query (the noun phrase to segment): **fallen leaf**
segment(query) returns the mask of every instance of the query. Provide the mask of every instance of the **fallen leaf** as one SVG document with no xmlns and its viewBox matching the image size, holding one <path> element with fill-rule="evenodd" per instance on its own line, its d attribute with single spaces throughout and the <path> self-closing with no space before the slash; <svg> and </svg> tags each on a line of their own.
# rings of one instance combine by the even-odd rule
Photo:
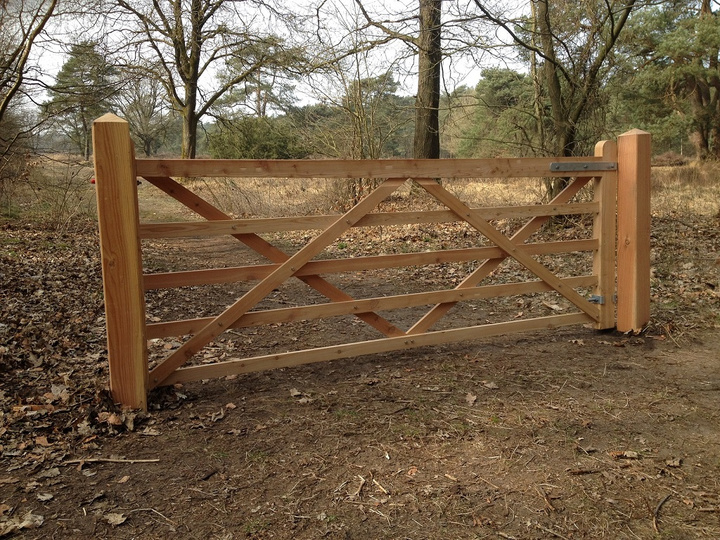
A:
<svg viewBox="0 0 720 540">
<path fill-rule="evenodd" d="M 107 513 L 104 517 L 109 524 L 113 526 L 118 526 L 122 524 L 126 521 L 127 517 L 122 514 L 114 513 Z"/>
<path fill-rule="evenodd" d="M 668 467 L 678 468 L 682 466 L 682 462 L 681 458 L 674 458 L 672 459 L 667 459 L 665 462 Z"/>
<path fill-rule="evenodd" d="M 119 426 L 124 424 L 124 422 L 123 418 L 119 415 L 115 413 L 111 413 L 107 419 L 107 423 L 114 426 Z"/>
<path fill-rule="evenodd" d="M 31 529 L 40 527 L 44 522 L 44 516 L 34 514 L 30 511 L 20 518 L 15 518 L 7 522 L 0 524 L 0 537 L 6 536 L 24 529 Z"/>
<path fill-rule="evenodd" d="M 639 453 L 634 451 L 609 451 L 609 455 L 615 459 L 640 459 Z"/>
<path fill-rule="evenodd" d="M 474 405 L 477 399 L 477 396 L 471 393 L 467 393 L 465 399 L 467 403 L 471 406 Z"/>
<path fill-rule="evenodd" d="M 29 493 L 40 487 L 40 483 L 36 481 L 32 481 L 27 484 L 26 485 L 24 489 L 26 493 Z"/>
<path fill-rule="evenodd" d="M 123 423 L 129 432 L 130 431 L 134 431 L 135 427 L 134 422 L 136 415 L 137 414 L 131 413 L 127 413 L 123 415 Z"/>
<path fill-rule="evenodd" d="M 483 381 L 483 385 L 485 388 L 492 389 L 499 389 L 499 387 L 496 383 L 492 381 L 488 381 L 488 382 Z"/>
<path fill-rule="evenodd" d="M 48 441 L 47 437 L 45 436 L 39 436 L 35 438 L 35 444 L 39 446 L 47 447 L 52 446 Z"/>
<path fill-rule="evenodd" d="M 12 484 L 17 483 L 19 482 L 19 478 L 15 477 L 3 477 L 1 478 L 0 479 L 0 485 L 5 484 Z"/>
<path fill-rule="evenodd" d="M 125 475 L 116 483 L 121 484 L 123 484 L 127 482 L 130 478 L 130 476 L 129 475 Z"/>
<path fill-rule="evenodd" d="M 291 397 L 299 397 L 303 395 L 300 391 L 295 388 L 290 389 L 290 393 Z"/>
<path fill-rule="evenodd" d="M 542 304 L 549 309 L 553 311 L 563 311 L 563 308 L 557 304 L 552 304 L 548 302 L 544 301 L 543 300 Z"/>
<path fill-rule="evenodd" d="M 60 472 L 59 468 L 55 467 L 55 468 L 48 469 L 38 474 L 38 478 L 54 478 L 60 476 Z"/>
<path fill-rule="evenodd" d="M 42 493 L 37 495 L 37 499 L 42 502 L 46 502 L 53 499 L 54 498 L 53 494 L 47 493 Z"/>
</svg>

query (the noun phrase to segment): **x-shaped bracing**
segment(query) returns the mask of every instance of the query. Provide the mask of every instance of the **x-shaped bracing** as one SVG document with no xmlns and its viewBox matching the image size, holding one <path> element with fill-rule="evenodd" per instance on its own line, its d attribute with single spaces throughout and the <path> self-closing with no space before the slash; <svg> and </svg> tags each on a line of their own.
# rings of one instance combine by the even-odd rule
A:
<svg viewBox="0 0 720 540">
<path fill-rule="evenodd" d="M 349 229 L 408 180 L 393 178 L 384 181 L 373 191 L 292 256 L 288 255 L 255 234 L 245 233 L 233 236 L 279 265 L 274 270 L 150 371 L 150 388 L 158 386 L 179 367 L 226 330 L 261 301 L 273 290 L 291 277 L 339 236 Z M 521 244 L 543 225 L 547 217 L 535 217 L 510 238 L 506 237 L 441 185 L 431 179 L 413 179 L 426 191 L 535 275 L 594 319 L 599 318 L 599 308 L 589 302 L 521 248 Z M 148 181 L 207 219 L 220 220 L 231 219 L 228 215 L 168 177 L 145 177 Z M 389 337 L 424 333 L 455 304 L 450 302 L 436 305 L 405 333 L 374 312 L 358 313 L 357 316 Z M 298 277 L 332 301 L 349 301 L 351 297 L 318 275 Z M 473 287 L 493 271 L 503 261 L 505 257 L 486 261 L 459 284 L 457 289 Z M 550 202 L 557 204 L 568 202 L 589 179 L 579 177 Z"/>
</svg>

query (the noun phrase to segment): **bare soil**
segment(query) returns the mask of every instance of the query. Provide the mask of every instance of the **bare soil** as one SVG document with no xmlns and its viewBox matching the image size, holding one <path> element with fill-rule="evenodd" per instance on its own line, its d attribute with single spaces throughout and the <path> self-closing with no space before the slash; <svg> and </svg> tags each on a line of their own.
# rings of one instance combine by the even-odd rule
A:
<svg viewBox="0 0 720 540">
<path fill-rule="evenodd" d="M 96 235 L 92 223 L 83 230 L 56 233 L 31 224 L 5 223 L 1 232 L 0 373 L 0 538 L 269 538 L 414 539 L 483 538 L 526 539 L 671 539 L 720 538 L 720 338 L 718 334 L 718 223 L 716 217 L 668 216 L 653 220 L 653 321 L 640 336 L 576 327 L 337 361 L 163 388 L 150 394 L 150 413 L 119 410 L 108 396 L 101 282 Z M 292 335 L 299 345 L 312 345 L 318 333 L 363 337 L 361 328 L 346 322 Z M 150 245 L 150 265 L 176 267 L 173 257 L 160 259 L 159 245 Z M 239 344 L 231 337 L 217 344 L 214 355 L 233 354 Z M 388 277 L 366 272 L 363 285 L 381 290 Z M 252 336 L 254 349 L 277 342 L 279 336 L 259 333 Z M 200 310 L 229 301 L 222 293 L 208 294 Z M 178 294 L 170 304 L 189 313 L 192 304 Z M 236 264 L 236 252 L 228 252 L 226 262 Z M 155 343 L 161 351 L 174 345 Z"/>
</svg>

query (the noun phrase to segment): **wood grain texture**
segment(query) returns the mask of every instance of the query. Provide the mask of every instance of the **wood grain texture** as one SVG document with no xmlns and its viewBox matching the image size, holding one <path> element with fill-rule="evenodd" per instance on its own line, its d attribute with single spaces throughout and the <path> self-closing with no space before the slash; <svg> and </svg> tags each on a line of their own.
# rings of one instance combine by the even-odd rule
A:
<svg viewBox="0 0 720 540">
<path fill-rule="evenodd" d="M 244 234 L 255 234 L 290 231 L 323 229 L 339 217 L 339 215 L 324 215 L 322 216 L 306 216 L 275 218 L 263 218 L 232 220 L 226 219 L 201 222 L 186 221 L 182 222 L 146 223 L 140 224 L 140 237 L 144 239 L 161 238 L 174 238 Z M 586 203 L 510 206 L 472 209 L 485 220 L 500 219 L 529 218 L 539 216 L 549 216 L 591 214 L 597 213 L 599 208 L 597 203 Z M 387 226 L 394 225 L 444 223 L 461 221 L 452 211 L 419 211 L 412 212 L 373 213 L 364 217 L 353 227 Z"/>
<path fill-rule="evenodd" d="M 110 379 L 110 390 L 114 400 L 126 406 L 139 409 L 147 409 L 147 387 L 148 369 L 145 333 L 145 311 L 140 244 L 138 233 L 139 224 L 136 177 L 134 167 L 133 145 L 130 139 L 128 123 L 109 113 L 93 123 L 93 147 L 98 215 L 107 332 Z"/>
<path fill-rule="evenodd" d="M 286 367 L 398 350 L 402 350 L 494 336 L 508 333 L 557 328 L 563 326 L 587 323 L 593 319 L 584 313 L 569 314 L 492 324 L 426 333 L 421 335 L 386 338 L 370 341 L 366 341 L 243 359 L 205 365 L 187 367 L 176 370 L 162 381 L 162 385 L 191 381 Z"/>
<path fill-rule="evenodd" d="M 568 176 L 567 172 L 551 171 L 550 165 L 555 162 L 580 162 L 597 165 L 597 171 L 605 170 L 600 158 L 593 157 L 571 158 L 507 158 L 485 159 L 423 159 L 419 160 L 403 159 L 359 160 L 219 160 L 197 159 L 192 160 L 170 159 L 142 159 L 137 161 L 137 171 L 140 176 L 159 177 L 221 177 L 244 178 L 336 178 L 340 179 L 369 178 L 497 178 L 560 177 Z M 594 173 L 591 165 L 584 173 Z"/>
<path fill-rule="evenodd" d="M 152 389 L 166 379 L 170 374 L 223 332 L 232 324 L 261 301 L 266 295 L 293 275 L 295 271 L 319 253 L 352 225 L 369 212 L 404 183 L 405 179 L 388 179 L 331 225 L 288 259 L 207 325 L 151 370 L 149 383 Z"/>
<path fill-rule="evenodd" d="M 230 217 L 214 206 L 169 177 L 146 177 L 148 181 L 204 218 L 214 220 L 230 219 Z M 250 233 L 237 233 L 232 236 L 269 260 L 276 263 L 285 262 L 291 257 L 256 234 Z M 308 275 L 297 278 L 332 301 L 346 301 L 353 298 L 318 275 Z M 357 315 L 364 322 L 388 336 L 404 334 L 391 323 L 376 313 L 366 313 Z"/>
<path fill-rule="evenodd" d="M 359 257 L 310 261 L 295 271 L 293 276 L 300 278 L 321 274 L 329 274 L 436 264 L 455 262 L 464 262 L 503 258 L 506 254 L 498 247 L 482 247 L 460 249 Z M 261 280 L 277 268 L 277 265 L 261 265 L 145 274 L 144 279 L 145 290 L 150 290 L 191 286 L 229 283 Z M 597 250 L 599 243 L 597 239 L 586 239 L 528 244 L 523 244 L 519 247 L 531 255 L 543 255 Z"/>
<path fill-rule="evenodd" d="M 459 289 L 455 289 L 370 298 L 358 300 L 249 312 L 236 321 L 230 328 L 252 327 L 273 324 L 281 324 L 304 320 L 311 320 L 346 315 L 354 315 L 365 312 L 385 311 L 427 305 L 433 303 L 455 303 L 475 300 L 546 292 L 552 290 L 549 285 L 541 281 L 533 281 Z M 147 324 L 147 339 L 181 336 L 194 334 L 212 321 L 212 317 Z M 599 281 L 596 275 L 565 278 L 562 281 L 571 287 L 595 287 Z"/>
<path fill-rule="evenodd" d="M 618 184 L 617 205 L 618 227 L 617 266 L 618 301 L 617 306 L 617 329 L 622 332 L 639 331 L 650 321 L 650 228 L 651 224 L 650 191 L 651 134 L 638 130 L 633 130 L 618 137 Z"/>
<path fill-rule="evenodd" d="M 425 315 L 409 330 L 408 334 L 415 335 L 427 331 L 453 307 L 454 303 L 443 303 L 435 306 Z M 457 288 L 474 287 L 497 268 L 507 256 L 504 251 L 501 256 L 486 261 L 460 283 Z M 530 220 L 509 239 L 516 245 L 521 245 L 543 226 L 549 220 L 549 216 L 539 216 Z M 564 204 L 571 200 L 591 179 L 585 177 L 575 179 L 550 202 L 551 205 Z"/>
</svg>

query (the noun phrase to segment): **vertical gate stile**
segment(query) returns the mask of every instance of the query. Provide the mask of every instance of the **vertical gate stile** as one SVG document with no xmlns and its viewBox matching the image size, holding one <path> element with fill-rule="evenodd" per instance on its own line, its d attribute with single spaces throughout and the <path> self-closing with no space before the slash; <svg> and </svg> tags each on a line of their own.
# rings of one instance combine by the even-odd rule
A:
<svg viewBox="0 0 720 540">
<path fill-rule="evenodd" d="M 618 136 L 618 278 L 617 329 L 622 332 L 639 331 L 650 321 L 650 228 L 651 224 L 650 205 L 650 179 L 651 137 L 649 133 L 635 129 Z"/>
<path fill-rule="evenodd" d="M 148 370 L 144 289 L 139 234 L 139 217 L 134 153 L 127 122 L 112 114 L 107 114 L 93 122 L 93 148 L 96 184 L 98 220 L 102 264 L 109 367 L 110 373 L 110 390 L 114 400 L 132 408 L 147 409 Z"/>
<path fill-rule="evenodd" d="M 598 249 L 594 252 L 593 261 L 593 272 L 599 279 L 594 294 L 599 302 L 600 309 L 598 321 L 594 324 L 597 330 L 613 328 L 615 324 L 615 304 L 614 300 L 615 284 L 616 213 L 617 183 L 617 171 L 607 171 L 601 176 L 594 178 L 593 200 L 598 203 L 600 208 L 594 218 L 593 229 L 593 236 L 598 242 Z M 600 141 L 595 148 L 595 156 L 603 158 L 604 162 L 617 162 L 617 144 L 613 141 Z"/>
</svg>

